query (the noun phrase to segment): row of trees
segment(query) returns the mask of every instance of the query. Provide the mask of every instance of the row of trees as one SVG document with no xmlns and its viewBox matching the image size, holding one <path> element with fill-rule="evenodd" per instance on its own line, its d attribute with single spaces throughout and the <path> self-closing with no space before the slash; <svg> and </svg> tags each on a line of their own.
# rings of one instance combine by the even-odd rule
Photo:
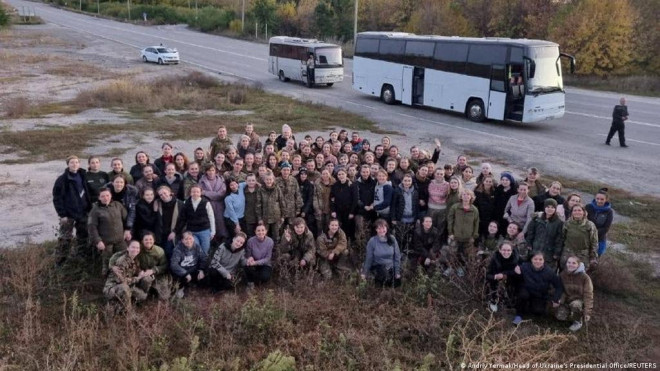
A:
<svg viewBox="0 0 660 371">
<path fill-rule="evenodd" d="M 660 75 L 660 0 L 357 0 L 359 4 L 358 30 L 401 31 L 425 34 L 547 39 L 559 43 L 564 51 L 575 54 L 579 60 L 577 73 L 584 75 L 638 75 L 643 74 Z M 261 37 L 267 29 L 269 36 L 274 34 L 317 38 L 349 42 L 353 39 L 354 8 L 356 0 L 130 0 L 140 11 L 159 14 L 155 20 L 159 23 L 180 22 L 185 19 L 191 26 L 217 33 L 230 30 L 236 33 L 254 34 L 256 28 Z M 122 14 L 127 0 L 112 1 L 107 6 Z M 90 3 L 91 12 L 97 9 L 92 0 L 78 0 Z M 179 9 L 175 14 L 167 14 L 167 8 Z M 242 9 L 245 9 L 245 26 L 241 22 Z"/>
</svg>

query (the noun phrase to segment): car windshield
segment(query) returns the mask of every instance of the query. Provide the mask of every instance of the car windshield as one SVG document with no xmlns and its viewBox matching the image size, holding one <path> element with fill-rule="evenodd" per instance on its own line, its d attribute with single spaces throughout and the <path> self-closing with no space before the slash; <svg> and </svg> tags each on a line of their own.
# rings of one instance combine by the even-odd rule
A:
<svg viewBox="0 0 660 371">
<path fill-rule="evenodd" d="M 318 65 L 335 65 L 339 66 L 343 65 L 342 52 L 341 48 L 337 47 L 329 47 L 325 48 L 318 48 L 315 50 L 316 56 L 316 60 Z"/>
<path fill-rule="evenodd" d="M 541 94 L 554 92 L 563 90 L 563 86 L 561 72 L 561 67 L 559 57 L 559 51 L 557 46 L 552 46 L 548 47 L 538 47 L 530 48 L 527 56 L 535 62 L 535 70 L 534 77 L 529 79 L 528 84 L 529 92 L 533 94 Z"/>
<path fill-rule="evenodd" d="M 175 53 L 175 50 L 174 50 L 170 48 L 157 48 L 158 53 L 162 53 L 160 54 L 167 53 Z"/>
</svg>

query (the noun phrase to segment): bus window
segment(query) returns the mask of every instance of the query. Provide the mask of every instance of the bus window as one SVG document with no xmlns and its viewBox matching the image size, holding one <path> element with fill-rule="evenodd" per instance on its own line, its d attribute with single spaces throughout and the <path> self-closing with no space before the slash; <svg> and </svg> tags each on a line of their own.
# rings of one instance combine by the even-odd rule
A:
<svg viewBox="0 0 660 371">
<path fill-rule="evenodd" d="M 490 78 L 491 64 L 504 64 L 506 59 L 506 54 L 507 50 L 506 46 L 498 45 L 477 44 L 470 46 L 470 49 L 466 71 L 467 74 L 472 76 L 479 77 Z"/>
<path fill-rule="evenodd" d="M 428 68 L 432 68 L 433 61 L 433 57 L 435 46 L 435 42 L 425 41 L 407 41 L 405 51 L 405 63 L 411 65 L 420 66 Z"/>
<path fill-rule="evenodd" d="M 465 68 L 468 52 L 468 44 L 437 42 L 434 55 L 434 65 L 437 69 L 449 72 L 461 73 L 461 74 L 465 72 Z"/>
<path fill-rule="evenodd" d="M 510 56 L 509 60 L 511 64 L 517 64 L 522 65 L 523 63 L 523 50 L 522 48 L 512 47 L 511 49 Z"/>
<path fill-rule="evenodd" d="M 506 69 L 504 65 L 493 65 L 491 72 L 491 85 L 490 89 L 494 91 L 505 92 Z"/>
<path fill-rule="evenodd" d="M 355 55 L 364 57 L 371 58 L 375 57 L 378 53 L 379 47 L 379 40 L 377 39 L 362 38 L 358 38 L 355 50 Z"/>
<path fill-rule="evenodd" d="M 379 49 L 379 53 L 382 59 L 387 61 L 398 62 L 403 62 L 404 51 L 406 42 L 405 40 L 381 40 Z"/>
<path fill-rule="evenodd" d="M 343 65 L 342 53 L 341 48 L 336 48 L 323 47 L 315 49 L 315 53 L 317 57 L 317 63 L 322 65 L 341 66 Z"/>
</svg>

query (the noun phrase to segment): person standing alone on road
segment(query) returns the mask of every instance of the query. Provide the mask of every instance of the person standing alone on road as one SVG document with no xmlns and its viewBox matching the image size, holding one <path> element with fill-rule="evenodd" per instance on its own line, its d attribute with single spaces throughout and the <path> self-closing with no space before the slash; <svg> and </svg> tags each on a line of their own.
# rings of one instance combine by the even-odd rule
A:
<svg viewBox="0 0 660 371">
<path fill-rule="evenodd" d="M 309 56 L 306 63 L 307 69 L 307 83 L 308 87 L 312 87 L 314 85 L 315 81 L 315 61 L 314 54 L 309 52 Z"/>
<path fill-rule="evenodd" d="M 612 138 L 618 130 L 619 142 L 621 147 L 628 147 L 625 143 L 625 126 L 624 122 L 628 119 L 628 113 L 625 96 L 620 99 L 620 104 L 615 106 L 612 115 L 613 117 L 612 124 L 605 143 L 609 145 Z"/>
</svg>

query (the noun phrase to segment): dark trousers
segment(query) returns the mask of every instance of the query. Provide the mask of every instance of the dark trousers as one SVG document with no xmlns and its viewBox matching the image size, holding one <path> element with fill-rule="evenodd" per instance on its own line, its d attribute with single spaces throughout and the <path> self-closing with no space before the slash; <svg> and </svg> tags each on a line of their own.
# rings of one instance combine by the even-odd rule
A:
<svg viewBox="0 0 660 371">
<path fill-rule="evenodd" d="M 208 284 L 212 291 L 234 290 L 234 283 L 226 278 L 215 269 L 209 269 L 207 273 L 208 273 Z"/>
<path fill-rule="evenodd" d="M 516 302 L 516 315 L 521 316 L 526 314 L 545 315 L 548 301 L 546 298 L 538 297 L 530 294 L 528 290 L 524 286 L 518 291 L 518 296 Z"/>
<path fill-rule="evenodd" d="M 618 135 L 619 141 L 620 146 L 625 146 L 625 124 L 623 123 L 612 123 L 612 125 L 608 134 L 606 141 L 609 144 L 615 133 L 618 131 Z"/>
<path fill-rule="evenodd" d="M 374 280 L 377 287 L 393 287 L 395 288 L 401 285 L 401 278 L 395 278 L 393 266 L 388 268 L 383 265 L 378 265 L 371 269 L 374 276 Z"/>
<path fill-rule="evenodd" d="M 256 284 L 260 284 L 265 283 L 269 281 L 272 273 L 272 267 L 265 265 L 258 266 L 247 266 L 245 269 L 246 276 L 248 282 Z"/>
<path fill-rule="evenodd" d="M 224 218 L 228 233 L 228 239 L 227 241 L 231 242 L 236 233 L 235 231 L 236 225 L 232 220 L 228 218 Z M 243 217 L 239 219 L 239 224 L 242 232 L 247 234 L 247 226 Z"/>
<path fill-rule="evenodd" d="M 203 282 L 198 280 L 198 272 L 199 271 L 195 270 L 193 272 L 189 273 L 191 277 L 191 281 L 189 283 L 186 279 L 186 275 L 180 276 L 177 275 L 173 273 L 172 275 L 175 281 L 178 282 L 180 288 L 183 288 L 188 286 L 193 283 L 202 284 Z"/>
</svg>

